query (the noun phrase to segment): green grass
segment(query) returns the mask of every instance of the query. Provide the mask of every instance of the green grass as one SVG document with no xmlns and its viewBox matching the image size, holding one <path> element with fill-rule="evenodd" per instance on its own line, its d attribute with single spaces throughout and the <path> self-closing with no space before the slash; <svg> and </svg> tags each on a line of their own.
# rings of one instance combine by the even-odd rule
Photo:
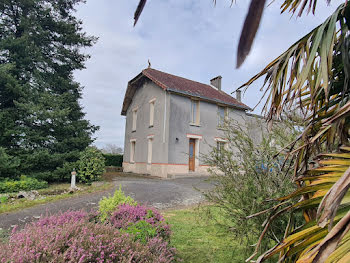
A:
<svg viewBox="0 0 350 263">
<path fill-rule="evenodd" d="M 170 211 L 164 213 L 166 220 L 171 224 L 173 233 L 171 239 L 171 243 L 177 250 L 178 257 L 186 263 L 213 262 L 217 263 L 232 262 L 244 262 L 247 255 L 245 255 L 244 250 L 239 240 L 235 238 L 233 234 L 229 232 L 227 228 L 219 225 L 216 222 L 209 220 L 204 211 L 199 208 L 191 208 L 187 209 Z M 212 213 L 218 212 L 214 208 L 210 208 Z"/>
<path fill-rule="evenodd" d="M 110 183 L 105 183 L 102 185 L 96 186 L 80 184 L 76 185 L 82 190 L 71 193 L 63 193 L 68 190 L 71 184 L 52 184 L 47 188 L 42 189 L 38 190 L 39 194 L 45 198 L 41 199 L 32 200 L 22 199 L 9 198 L 5 203 L 0 204 L 0 214 L 14 211 L 35 206 L 36 205 L 47 203 L 54 201 L 65 199 L 89 193 L 97 192 L 109 189 L 114 186 Z"/>
</svg>

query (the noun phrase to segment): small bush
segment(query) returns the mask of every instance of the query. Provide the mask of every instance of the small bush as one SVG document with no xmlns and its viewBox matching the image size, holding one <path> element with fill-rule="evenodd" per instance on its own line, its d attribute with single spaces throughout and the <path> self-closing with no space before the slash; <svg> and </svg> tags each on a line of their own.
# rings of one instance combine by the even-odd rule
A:
<svg viewBox="0 0 350 263">
<path fill-rule="evenodd" d="M 122 167 L 123 157 L 123 155 L 117 154 L 103 154 L 103 155 L 105 159 L 105 165 L 108 166 L 113 166 Z"/>
<path fill-rule="evenodd" d="M 123 233 L 127 233 L 133 236 L 135 241 L 136 240 L 141 240 L 139 241 L 145 244 L 147 243 L 149 239 L 157 237 L 157 228 L 154 227 L 149 223 L 144 220 L 141 220 L 137 222 L 133 224 L 132 224 L 124 230 L 122 230 Z"/>
<path fill-rule="evenodd" d="M 132 198 L 128 196 L 125 196 L 125 195 L 120 186 L 115 192 L 113 196 L 107 197 L 103 197 L 103 198 L 99 203 L 99 209 L 101 221 L 105 221 L 108 217 L 110 217 L 112 213 L 116 210 L 119 205 L 124 204 L 128 204 L 132 206 L 136 206 L 137 202 Z"/>
<path fill-rule="evenodd" d="M 9 198 L 8 197 L 8 196 L 3 195 L 5 196 L 0 196 L 0 204 L 5 203 L 7 202 Z"/>
<path fill-rule="evenodd" d="M 26 191 L 39 189 L 46 188 L 48 187 L 48 183 L 45 181 L 40 181 L 34 178 L 27 177 L 25 176 L 21 176 L 20 180 L 13 180 L 7 179 L 0 181 L 0 193 L 6 193 L 22 191 Z"/>
<path fill-rule="evenodd" d="M 168 243 L 157 238 L 152 239 L 146 244 L 133 241 L 129 235 L 120 233 L 115 227 L 111 225 L 94 223 L 89 221 L 90 215 L 83 211 L 76 212 L 67 212 L 61 215 L 48 217 L 41 219 L 37 222 L 26 226 L 22 231 L 13 231 L 7 243 L 0 243 L 0 262 L 54 262 L 58 263 L 69 262 L 77 262 L 81 263 L 90 262 L 171 262 L 174 260 L 174 254 L 175 250 L 169 247 Z"/>
<path fill-rule="evenodd" d="M 148 208 L 140 205 L 134 206 L 127 204 L 122 204 L 117 209 L 109 219 L 111 224 L 117 228 L 125 230 L 129 233 L 136 232 L 136 236 L 143 240 L 148 237 L 149 238 L 157 236 L 158 237 L 165 240 L 169 240 L 171 232 L 170 227 L 164 220 L 162 216 L 156 209 L 152 208 Z M 154 234 L 152 229 L 151 231 L 149 226 L 156 230 Z"/>
<path fill-rule="evenodd" d="M 99 180 L 101 176 L 104 172 L 105 164 L 105 160 L 101 152 L 95 147 L 87 147 L 81 154 L 78 163 L 78 178 L 81 182 L 90 183 Z"/>
</svg>

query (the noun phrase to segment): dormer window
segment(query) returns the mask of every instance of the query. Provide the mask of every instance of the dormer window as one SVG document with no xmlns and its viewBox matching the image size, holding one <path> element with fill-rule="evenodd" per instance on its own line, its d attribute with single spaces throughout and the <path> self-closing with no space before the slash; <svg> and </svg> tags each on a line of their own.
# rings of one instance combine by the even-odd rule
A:
<svg viewBox="0 0 350 263">
<path fill-rule="evenodd" d="M 193 100 L 192 98 L 191 103 L 191 124 L 194 125 L 199 125 L 200 123 L 200 115 L 199 104 L 199 100 Z"/>
</svg>

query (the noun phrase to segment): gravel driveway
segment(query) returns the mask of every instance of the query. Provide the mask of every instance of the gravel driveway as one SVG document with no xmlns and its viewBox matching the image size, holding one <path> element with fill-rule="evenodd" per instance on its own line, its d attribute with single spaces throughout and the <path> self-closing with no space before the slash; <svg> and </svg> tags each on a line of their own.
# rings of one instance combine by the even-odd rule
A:
<svg viewBox="0 0 350 263">
<path fill-rule="evenodd" d="M 53 202 L 25 209 L 15 212 L 0 214 L 0 228 L 5 230 L 10 228 L 15 225 L 21 226 L 40 217 L 40 215 L 56 213 L 60 211 L 87 209 L 87 210 L 96 209 L 101 198 L 113 193 L 117 187 L 122 186 L 122 189 L 126 194 L 131 196 L 140 203 L 160 209 L 164 209 L 191 205 L 199 203 L 204 200 L 203 196 L 197 189 L 204 191 L 209 189 L 213 186 L 207 181 L 208 177 L 196 177 L 180 178 L 168 180 L 140 177 L 124 177 L 116 177 L 113 181 L 115 187 L 111 190 L 83 195 Z"/>
</svg>

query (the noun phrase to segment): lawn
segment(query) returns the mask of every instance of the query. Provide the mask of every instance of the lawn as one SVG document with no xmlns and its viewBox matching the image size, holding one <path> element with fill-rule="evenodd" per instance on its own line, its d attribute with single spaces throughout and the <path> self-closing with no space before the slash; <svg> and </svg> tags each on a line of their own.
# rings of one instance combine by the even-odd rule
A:
<svg viewBox="0 0 350 263">
<path fill-rule="evenodd" d="M 213 262 L 217 263 L 230 262 L 244 262 L 246 258 L 243 247 L 238 239 L 224 227 L 219 225 L 213 221 L 208 219 L 205 213 L 205 209 L 208 207 L 197 207 L 186 209 L 168 211 L 164 213 L 166 220 L 171 224 L 173 233 L 172 235 L 171 244 L 176 247 L 178 256 L 186 263 Z M 209 207 L 211 211 L 218 213 L 214 208 Z"/>
<path fill-rule="evenodd" d="M 81 189 L 72 193 L 68 193 L 67 191 L 70 187 L 70 184 L 65 183 L 57 184 L 50 184 L 48 188 L 37 190 L 42 198 L 41 199 L 29 200 L 22 198 L 23 199 L 10 198 L 4 203 L 0 203 L 0 214 L 30 207 L 40 204 L 42 204 L 50 202 L 64 199 L 89 193 L 97 192 L 113 188 L 113 183 L 107 183 L 107 182 L 100 185 L 94 185 L 76 184 Z M 17 196 L 14 193 L 13 196 Z"/>
</svg>

